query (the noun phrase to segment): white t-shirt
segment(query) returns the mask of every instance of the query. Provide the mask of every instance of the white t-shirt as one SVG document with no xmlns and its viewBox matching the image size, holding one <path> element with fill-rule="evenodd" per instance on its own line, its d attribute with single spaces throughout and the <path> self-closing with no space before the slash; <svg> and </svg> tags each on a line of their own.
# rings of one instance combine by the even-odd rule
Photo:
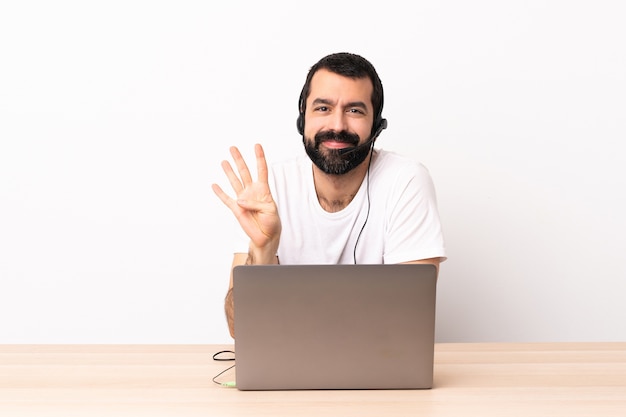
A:
<svg viewBox="0 0 626 417">
<path fill-rule="evenodd" d="M 436 257 L 445 258 L 446 254 L 433 183 L 427 169 L 418 162 L 388 151 L 376 150 L 372 160 L 369 175 L 365 177 L 357 194 L 347 207 L 338 212 L 329 213 L 320 206 L 314 187 L 312 163 L 306 155 L 270 166 L 269 175 L 270 188 L 277 205 L 282 227 L 278 255 L 280 264 L 353 264 L 356 244 L 356 263 L 369 264 L 398 263 Z"/>
</svg>

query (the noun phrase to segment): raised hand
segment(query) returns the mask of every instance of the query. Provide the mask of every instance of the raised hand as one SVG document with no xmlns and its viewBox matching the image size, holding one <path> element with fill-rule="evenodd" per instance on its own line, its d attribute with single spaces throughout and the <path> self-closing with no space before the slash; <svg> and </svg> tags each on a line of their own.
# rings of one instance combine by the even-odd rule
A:
<svg viewBox="0 0 626 417">
<path fill-rule="evenodd" d="M 254 146 L 257 166 L 257 181 L 253 181 L 251 174 L 239 150 L 235 147 L 230 147 L 230 152 L 238 172 L 239 177 L 234 171 L 229 161 L 223 161 L 221 165 L 237 197 L 232 199 L 219 185 L 213 184 L 212 189 L 224 204 L 230 209 L 237 219 L 240 225 L 251 241 L 251 246 L 261 251 L 268 256 L 274 256 L 278 247 L 281 230 L 281 224 L 276 205 L 271 194 L 268 182 L 268 171 L 267 164 L 262 146 L 258 144 Z"/>
</svg>

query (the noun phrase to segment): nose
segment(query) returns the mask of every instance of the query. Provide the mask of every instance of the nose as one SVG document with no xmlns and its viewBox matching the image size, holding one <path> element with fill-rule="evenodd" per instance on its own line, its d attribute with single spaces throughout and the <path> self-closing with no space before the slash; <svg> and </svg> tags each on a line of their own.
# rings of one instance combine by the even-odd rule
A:
<svg viewBox="0 0 626 417">
<path fill-rule="evenodd" d="M 336 111 L 338 112 L 333 112 L 329 121 L 329 129 L 336 132 L 340 132 L 347 129 L 347 117 L 345 112 L 341 111 Z"/>
</svg>

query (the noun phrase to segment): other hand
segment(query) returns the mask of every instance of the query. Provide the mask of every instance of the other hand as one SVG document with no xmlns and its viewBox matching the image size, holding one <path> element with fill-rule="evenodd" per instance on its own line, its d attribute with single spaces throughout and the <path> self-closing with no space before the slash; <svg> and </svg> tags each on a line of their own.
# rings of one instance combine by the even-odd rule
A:
<svg viewBox="0 0 626 417">
<path fill-rule="evenodd" d="M 268 171 L 267 164 L 262 146 L 258 144 L 254 146 L 257 165 L 257 181 L 253 181 L 252 177 L 247 165 L 238 149 L 234 146 L 230 148 L 230 152 L 239 174 L 237 175 L 228 161 L 223 161 L 221 165 L 237 197 L 231 199 L 218 184 L 213 184 L 212 189 L 224 204 L 230 209 L 237 219 L 241 227 L 251 240 L 251 244 L 260 249 L 266 249 L 275 252 L 277 249 L 281 231 L 281 224 L 276 205 L 271 194 L 268 182 Z"/>
</svg>

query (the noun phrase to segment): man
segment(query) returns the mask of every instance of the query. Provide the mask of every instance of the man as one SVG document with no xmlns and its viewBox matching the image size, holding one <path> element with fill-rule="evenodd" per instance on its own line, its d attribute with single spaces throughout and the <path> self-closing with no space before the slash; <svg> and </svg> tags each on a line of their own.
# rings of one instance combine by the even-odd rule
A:
<svg viewBox="0 0 626 417">
<path fill-rule="evenodd" d="M 374 142 L 387 123 L 382 117 L 383 87 L 376 71 L 369 61 L 355 54 L 339 53 L 324 57 L 310 69 L 299 100 L 298 130 L 302 137 L 308 159 L 303 156 L 273 166 L 269 172 L 262 147 L 256 144 L 255 151 L 258 178 L 255 182 L 237 147 L 230 150 L 239 176 L 226 160 L 221 165 L 236 195 L 233 199 L 225 193 L 220 186 L 213 184 L 213 191 L 233 213 L 250 240 L 247 253 L 236 253 L 232 265 L 259 264 L 430 263 L 437 266 L 446 257 L 433 184 L 426 168 L 419 163 L 387 151 L 374 149 Z M 234 338 L 232 286 L 232 274 L 225 305 L 230 332 Z"/>
</svg>

